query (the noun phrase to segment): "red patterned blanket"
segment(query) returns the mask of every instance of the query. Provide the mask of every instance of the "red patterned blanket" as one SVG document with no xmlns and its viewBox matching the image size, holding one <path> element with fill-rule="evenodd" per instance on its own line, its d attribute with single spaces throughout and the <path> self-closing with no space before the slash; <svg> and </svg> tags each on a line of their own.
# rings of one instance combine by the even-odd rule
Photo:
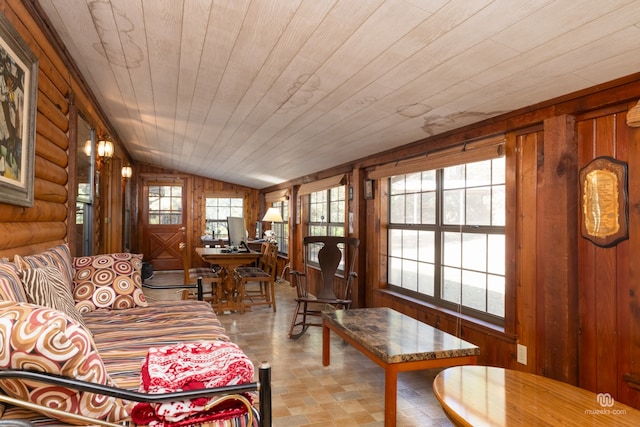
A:
<svg viewBox="0 0 640 427">
<path fill-rule="evenodd" d="M 254 380 L 254 366 L 236 344 L 223 341 L 210 341 L 178 344 L 159 348 L 150 348 L 141 370 L 141 384 L 140 391 L 150 393 L 163 393 L 248 383 Z M 136 404 L 132 411 L 132 420 L 140 425 L 148 425 L 152 427 L 174 427 L 207 421 L 227 419 L 246 413 L 247 407 L 238 401 L 227 400 L 208 409 L 215 402 L 216 397 L 157 404 Z"/>
</svg>

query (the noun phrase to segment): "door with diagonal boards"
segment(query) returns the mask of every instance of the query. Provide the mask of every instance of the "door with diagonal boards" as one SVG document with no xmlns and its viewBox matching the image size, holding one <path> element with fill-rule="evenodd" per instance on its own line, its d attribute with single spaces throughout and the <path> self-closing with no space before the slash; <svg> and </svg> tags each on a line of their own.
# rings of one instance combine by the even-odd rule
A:
<svg viewBox="0 0 640 427">
<path fill-rule="evenodd" d="M 167 270 L 177 270 L 182 269 L 182 264 L 179 245 L 183 238 L 183 231 L 187 221 L 185 214 L 186 210 L 185 179 L 174 179 L 167 181 L 149 178 L 144 180 L 142 202 L 142 248 L 146 261 L 153 265 L 153 269 L 158 271 Z"/>
</svg>

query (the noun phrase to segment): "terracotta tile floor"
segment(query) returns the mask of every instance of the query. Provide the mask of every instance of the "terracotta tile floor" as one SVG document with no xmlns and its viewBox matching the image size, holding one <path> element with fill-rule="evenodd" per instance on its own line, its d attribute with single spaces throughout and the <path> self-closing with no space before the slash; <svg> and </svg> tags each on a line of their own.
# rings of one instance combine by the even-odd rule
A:
<svg viewBox="0 0 640 427">
<path fill-rule="evenodd" d="M 315 426 L 320 427 L 383 426 L 383 391 L 384 381 L 383 370 L 359 352 L 332 335 L 331 364 L 328 368 L 321 365 L 321 328 L 311 328 L 298 340 L 287 339 L 289 325 L 294 308 L 294 290 L 286 282 L 276 284 L 277 313 L 267 306 L 259 306 L 243 314 L 223 314 L 219 317 L 231 340 L 240 346 L 256 366 L 262 361 L 268 361 L 272 367 L 273 427 Z M 398 384 L 398 408 L 397 425 L 401 427 L 451 426 L 432 392 L 432 380 L 439 370 L 400 373 Z M 154 277 L 145 281 L 149 285 L 172 284 L 182 284 L 182 271 L 174 272 L 155 272 Z M 150 299 L 180 299 L 180 293 L 173 290 L 157 290 L 145 288 L 145 292 Z"/>
</svg>

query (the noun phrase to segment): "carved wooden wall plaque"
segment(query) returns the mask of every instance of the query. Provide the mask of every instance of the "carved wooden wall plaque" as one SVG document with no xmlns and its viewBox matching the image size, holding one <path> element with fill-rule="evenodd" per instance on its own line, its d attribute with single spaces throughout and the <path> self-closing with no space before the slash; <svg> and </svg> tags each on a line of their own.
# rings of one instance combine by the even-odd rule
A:
<svg viewBox="0 0 640 427">
<path fill-rule="evenodd" d="M 598 157 L 581 169 L 580 174 L 581 231 L 583 237 L 602 247 L 609 247 L 615 245 L 628 237 L 627 165 L 610 157 Z"/>
</svg>

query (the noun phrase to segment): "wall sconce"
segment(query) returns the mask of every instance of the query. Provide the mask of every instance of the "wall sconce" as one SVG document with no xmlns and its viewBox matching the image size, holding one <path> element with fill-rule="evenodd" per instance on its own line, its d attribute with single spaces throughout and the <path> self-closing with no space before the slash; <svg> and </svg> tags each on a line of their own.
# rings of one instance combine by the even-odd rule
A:
<svg viewBox="0 0 640 427">
<path fill-rule="evenodd" d="M 638 103 L 627 112 L 626 121 L 627 121 L 627 125 L 631 127 L 640 127 L 640 101 L 638 101 Z"/>
<path fill-rule="evenodd" d="M 83 150 L 87 157 L 91 157 L 92 147 L 92 141 L 91 139 L 87 139 L 85 142 L 85 144 Z"/>
<path fill-rule="evenodd" d="M 97 152 L 99 156 L 105 160 L 109 159 L 113 156 L 114 152 L 114 146 L 112 142 L 108 140 L 100 140 L 98 143 L 98 147 Z"/>
<path fill-rule="evenodd" d="M 128 179 L 132 177 L 132 167 L 130 166 L 123 166 L 121 170 L 121 174 L 122 178 L 127 179 Z"/>
</svg>

